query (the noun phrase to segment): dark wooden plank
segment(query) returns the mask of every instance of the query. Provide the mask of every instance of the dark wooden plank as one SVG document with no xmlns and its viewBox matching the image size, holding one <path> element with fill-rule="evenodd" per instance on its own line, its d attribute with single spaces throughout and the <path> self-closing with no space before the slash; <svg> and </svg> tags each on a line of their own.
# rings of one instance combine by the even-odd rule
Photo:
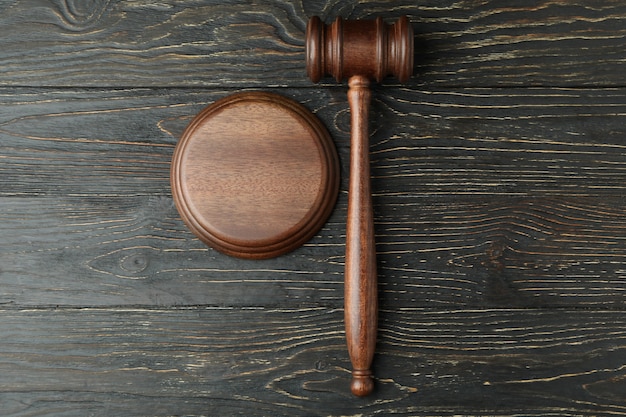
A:
<svg viewBox="0 0 626 417">
<path fill-rule="evenodd" d="M 205 247 L 183 225 L 169 197 L 66 199 L 5 197 L 0 200 L 3 233 L 0 243 L 0 302 L 21 305 L 158 305 L 273 306 L 321 305 L 341 307 L 343 297 L 343 257 L 345 241 L 345 203 L 338 208 L 322 231 L 302 248 L 279 258 L 261 261 L 243 261 L 223 255 Z M 623 307 L 626 300 L 624 284 L 624 236 L 626 225 L 624 209 L 582 201 L 564 200 L 511 199 L 489 202 L 466 199 L 460 202 L 399 205 L 394 202 L 380 209 L 386 214 L 378 218 L 377 233 L 381 302 L 382 306 L 521 306 L 538 307 L 571 306 L 612 308 Z"/>
<path fill-rule="evenodd" d="M 178 215 L 170 197 L 137 198 L 66 198 L 62 199 L 40 198 L 0 198 L 0 223 L 4 226 L 0 244 L 0 302 L 28 306 L 47 305 L 99 306 L 110 305 L 200 305 L 231 306 L 301 305 L 319 302 L 340 306 L 342 297 L 342 265 L 337 258 L 342 258 L 343 240 L 329 225 L 304 247 L 276 259 L 257 261 L 235 259 L 209 249 L 189 232 Z M 342 227 L 335 214 L 334 229 Z"/>
<path fill-rule="evenodd" d="M 26 89 L 9 89 L 0 91 L 0 139 L 2 143 L 0 173 L 2 177 L 1 195 L 63 195 L 68 196 L 169 195 L 169 172 L 173 149 L 185 127 L 204 106 L 233 92 L 228 90 L 142 89 L 60 89 L 48 90 Z M 325 106 L 331 96 L 323 89 L 312 90 L 287 90 L 283 93 L 310 106 Z"/>
<path fill-rule="evenodd" d="M 442 86 L 602 86 L 623 85 L 626 6 L 620 1 L 577 0 L 501 2 L 497 1 L 465 2 L 428 0 L 418 4 L 407 0 L 392 2 L 333 2 L 311 1 L 296 3 L 280 0 L 266 2 L 195 0 L 156 3 L 151 1 L 10 0 L 2 2 L 0 28 L 3 45 L 0 55 L 0 86 L 96 86 L 100 87 L 195 86 L 309 86 L 304 69 L 304 31 L 308 16 L 319 15 L 328 22 L 338 16 L 354 19 L 381 15 L 392 19 L 401 14 L 408 14 L 416 30 L 416 78 L 412 83 Z"/>
<path fill-rule="evenodd" d="M 488 195 L 500 197 L 521 196 L 560 196 L 579 197 L 624 195 L 623 167 L 626 148 L 623 142 L 625 131 L 621 122 L 625 109 L 626 95 L 623 89 L 592 90 L 588 89 L 558 89 L 465 89 L 437 91 L 417 91 L 410 89 L 385 89 L 373 107 L 375 134 L 372 140 L 373 175 L 384 179 L 386 184 L 394 184 L 409 193 L 413 191 L 422 195 Z M 415 189 L 417 184 L 424 188 Z"/>
<path fill-rule="evenodd" d="M 341 310 L 326 309 L 191 309 L 143 310 L 81 309 L 3 310 L 0 331 L 4 336 L 0 348 L 0 394 L 4 416 L 83 415 L 172 416 L 240 415 L 253 416 L 280 415 L 324 416 L 331 415 L 411 415 L 418 416 L 469 415 L 536 416 L 559 415 L 626 415 L 626 401 L 623 395 L 626 381 L 626 323 L 621 312 L 491 310 L 487 311 L 446 311 L 408 310 L 381 313 L 380 342 L 375 360 L 376 392 L 365 400 L 352 397 L 348 391 L 349 363 L 344 345 Z"/>
<path fill-rule="evenodd" d="M 169 163 L 176 140 L 164 127 L 171 119 L 185 118 L 179 133 L 202 105 L 194 102 L 192 96 L 180 97 L 181 91 L 167 93 L 159 90 L 38 90 L 24 89 L 17 93 L 3 91 L 2 98 L 3 119 L 0 128 L 2 144 L 2 195 L 35 195 L 58 194 L 74 196 L 89 195 L 127 195 L 165 193 L 168 188 Z"/>
<path fill-rule="evenodd" d="M 399 195 L 432 198 L 467 195 L 518 196 L 610 197 L 624 194 L 624 118 L 626 114 L 626 89 L 582 90 L 578 89 L 469 89 L 434 91 L 406 89 L 377 89 L 372 110 L 372 167 L 379 195 L 394 197 Z M 230 93 L 223 90 L 131 89 L 127 90 L 18 90 L 3 90 L 0 119 L 0 138 L 2 142 L 2 195 L 110 195 L 167 194 L 169 187 L 169 165 L 174 145 L 188 122 L 205 105 Z M 344 87 L 331 88 L 277 90 L 301 102 L 315 112 L 330 130 L 341 156 L 345 174 L 349 137 L 349 119 Z"/>
<path fill-rule="evenodd" d="M 545 306 L 624 307 L 626 228 L 623 200 L 626 189 L 624 133 L 626 109 L 625 89 L 580 90 L 576 89 L 471 89 L 430 92 L 400 89 L 377 90 L 373 107 L 372 165 L 382 303 L 395 306 Z M 279 90 L 312 108 L 330 129 L 342 158 L 342 191 L 333 217 L 313 241 L 298 251 L 275 260 L 244 262 L 209 251 L 186 230 L 172 204 L 168 179 L 171 154 L 177 138 L 192 116 L 209 102 L 226 95 L 228 91 L 144 90 L 5 90 L 0 108 L 0 207 L 4 233 L 0 236 L 0 300 L 21 305 L 296 305 L 341 306 L 347 177 L 348 117 L 343 88 Z"/>
</svg>

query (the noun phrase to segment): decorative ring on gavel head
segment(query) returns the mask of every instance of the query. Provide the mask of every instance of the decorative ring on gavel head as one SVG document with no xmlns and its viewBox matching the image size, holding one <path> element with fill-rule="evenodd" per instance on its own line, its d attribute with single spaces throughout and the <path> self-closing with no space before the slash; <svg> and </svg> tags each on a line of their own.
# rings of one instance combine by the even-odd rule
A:
<svg viewBox="0 0 626 417">
<path fill-rule="evenodd" d="M 338 82 L 356 75 L 364 76 L 379 82 L 384 78 L 391 75 L 397 77 L 400 82 L 407 82 L 413 71 L 414 44 L 412 27 L 406 15 L 401 17 L 393 24 L 387 25 L 380 16 L 374 20 L 344 20 L 339 17 L 330 25 L 323 24 L 319 17 L 315 16 L 308 21 L 306 37 L 306 61 L 307 73 L 312 82 L 317 82 L 324 76 L 329 75 L 334 77 Z"/>
</svg>

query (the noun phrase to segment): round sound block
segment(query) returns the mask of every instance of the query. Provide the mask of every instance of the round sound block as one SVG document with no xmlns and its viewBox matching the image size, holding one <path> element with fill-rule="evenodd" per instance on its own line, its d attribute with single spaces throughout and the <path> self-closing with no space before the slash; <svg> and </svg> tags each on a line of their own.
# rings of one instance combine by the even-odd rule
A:
<svg viewBox="0 0 626 417">
<path fill-rule="evenodd" d="M 248 92 L 231 95 L 218 101 L 201 111 L 192 121 L 185 131 L 174 152 L 171 171 L 172 192 L 179 213 L 192 232 L 208 245 L 226 254 L 242 258 L 259 259 L 274 257 L 295 249 L 311 238 L 323 226 L 334 206 L 339 188 L 339 162 L 332 139 L 320 121 L 300 104 L 279 95 L 263 92 Z"/>
</svg>

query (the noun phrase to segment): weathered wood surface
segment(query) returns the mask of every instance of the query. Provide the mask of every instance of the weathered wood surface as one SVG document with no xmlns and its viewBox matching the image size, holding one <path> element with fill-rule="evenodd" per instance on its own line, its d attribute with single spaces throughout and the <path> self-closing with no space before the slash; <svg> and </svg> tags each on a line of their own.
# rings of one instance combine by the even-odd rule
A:
<svg viewBox="0 0 626 417">
<path fill-rule="evenodd" d="M 285 2 L 9 0 L 0 3 L 0 304 L 0 414 L 9 416 L 340 415 L 626 415 L 625 311 L 626 307 L 626 90 L 624 86 L 626 7 L 621 1 L 449 2 Z M 191 118 L 209 102 L 245 88 L 269 90 L 295 99 L 316 113 L 332 133 L 342 161 L 342 192 L 330 221 L 309 243 L 289 255 L 266 261 L 240 261 L 207 249 L 185 228 L 172 203 L 168 177 L 170 159 L 178 137 Z M 342 320 L 349 121 L 345 86 L 310 84 L 304 73 L 304 24 L 315 13 L 327 21 L 338 15 L 348 18 L 409 14 L 417 35 L 416 77 L 406 86 L 375 86 L 371 114 L 371 147 L 381 314 L 379 342 L 375 364 L 378 391 L 365 401 L 351 398 Z"/>
<path fill-rule="evenodd" d="M 290 2 L 283 0 L 256 2 L 233 0 L 227 2 L 188 0 L 154 2 L 147 0 L 120 1 L 96 0 L 4 0 L 0 5 L 0 28 L 3 40 L 0 61 L 0 85 L 25 86 L 216 86 L 310 86 L 304 74 L 304 30 L 308 16 L 317 15 L 329 22 L 337 16 L 354 19 L 382 15 L 390 19 L 406 13 L 415 26 L 417 83 L 448 86 L 604 86 L 623 85 L 624 63 L 624 38 L 626 34 L 626 6 L 621 0 L 554 0 L 502 2 L 497 0 L 472 1 L 430 0 L 418 2 L 403 0 L 393 2 L 313 1 Z"/>
<path fill-rule="evenodd" d="M 414 306 L 503 306 L 536 307 L 565 306 L 613 308 L 626 304 L 626 213 L 622 202 L 626 189 L 626 147 L 621 143 L 626 132 L 626 90 L 526 89 L 501 90 L 496 94 L 480 89 L 428 92 L 405 89 L 378 89 L 373 107 L 372 166 L 382 300 Z M 239 261 L 207 249 L 185 228 L 172 203 L 168 170 L 174 144 L 192 115 L 227 91 L 73 90 L 5 92 L 0 124 L 3 209 L 0 217 L 7 233 L 0 243 L 4 284 L 0 289 L 1 301 L 25 305 L 259 305 L 342 304 L 349 131 L 344 88 L 329 90 L 278 90 L 310 106 L 331 130 L 342 158 L 342 191 L 334 214 L 320 233 L 302 249 L 277 259 L 264 261 Z"/>
<path fill-rule="evenodd" d="M 165 416 L 195 415 L 300 416 L 420 415 L 429 416 L 459 415 L 567 415 L 588 416 L 625 414 L 626 322 L 623 312 L 485 310 L 431 311 L 408 309 L 381 312 L 379 353 L 376 357 L 377 395 L 363 399 L 354 398 L 347 389 L 350 373 L 344 345 L 342 311 L 335 309 L 227 309 L 185 308 L 181 309 L 132 309 L 115 311 L 95 309 L 3 310 L 0 330 L 4 336 L 0 349 L 3 383 L 0 388 L 4 416 L 41 415 L 82 416 L 86 415 Z"/>
</svg>

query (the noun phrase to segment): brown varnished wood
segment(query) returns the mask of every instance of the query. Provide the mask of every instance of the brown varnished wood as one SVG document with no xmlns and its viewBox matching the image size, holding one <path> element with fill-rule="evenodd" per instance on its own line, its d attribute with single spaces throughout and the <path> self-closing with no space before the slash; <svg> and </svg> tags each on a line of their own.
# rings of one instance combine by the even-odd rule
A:
<svg viewBox="0 0 626 417">
<path fill-rule="evenodd" d="M 373 391 L 373 382 L 370 369 L 375 349 L 377 328 L 377 287 L 376 254 L 370 175 L 368 120 L 368 110 L 371 99 L 368 77 L 355 75 L 350 78 L 348 96 L 351 113 L 351 133 L 350 170 L 346 240 L 345 291 L 345 321 L 347 345 L 353 366 L 353 377 L 350 390 L 357 396 L 365 396 Z"/>
<path fill-rule="evenodd" d="M 171 174 L 173 196 L 181 216 L 190 229 L 205 243 L 226 254 L 243 258 L 258 259 L 274 257 L 293 250 L 312 237 L 326 221 L 334 205 L 338 191 L 338 158 L 328 132 L 315 116 L 296 102 L 276 94 L 261 92 L 248 92 L 230 95 L 207 107 L 196 116 L 185 131 L 174 153 Z"/>
<path fill-rule="evenodd" d="M 318 17 L 310 17 L 307 27 L 306 50 L 306 59 L 307 75 L 316 83 L 325 75 L 333 76 L 338 82 L 354 75 L 360 75 L 380 82 L 386 77 L 392 75 L 396 77 L 402 82 L 407 82 L 412 73 L 413 67 L 413 32 L 408 18 L 402 15 L 395 24 L 387 25 L 380 16 L 374 20 L 344 20 L 339 16 L 331 25 L 325 26 Z"/>
<path fill-rule="evenodd" d="M 393 25 L 386 25 L 380 16 L 376 20 L 346 21 L 338 17 L 330 26 L 324 26 L 318 17 L 313 16 L 307 26 L 306 53 L 307 75 L 316 83 L 325 75 L 332 75 L 338 82 L 348 77 L 348 95 L 351 117 L 350 175 L 346 237 L 345 290 L 345 320 L 347 345 L 353 367 L 351 389 L 353 395 L 366 396 L 372 393 L 374 387 L 371 369 L 376 344 L 378 299 L 377 294 L 376 252 L 370 178 L 368 114 L 371 99 L 370 78 L 379 81 L 391 74 L 406 83 L 413 70 L 413 31 L 407 17 L 403 16 Z"/>
</svg>

